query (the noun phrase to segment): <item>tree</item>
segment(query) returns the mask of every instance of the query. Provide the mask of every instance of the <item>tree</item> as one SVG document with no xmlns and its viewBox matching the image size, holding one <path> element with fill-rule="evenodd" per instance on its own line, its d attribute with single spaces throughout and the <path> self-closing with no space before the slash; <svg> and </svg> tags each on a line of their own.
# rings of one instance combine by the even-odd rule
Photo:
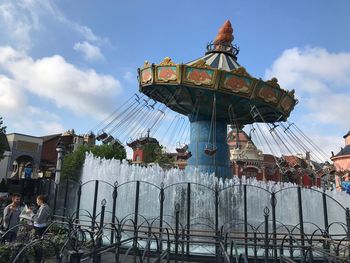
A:
<svg viewBox="0 0 350 263">
<path fill-rule="evenodd" d="M 68 179 L 79 180 L 84 162 L 85 160 L 85 155 L 86 153 L 89 149 L 89 147 L 85 145 L 82 145 L 75 151 L 71 153 L 66 154 L 64 157 L 61 172 L 61 179 Z"/>
<path fill-rule="evenodd" d="M 162 147 L 159 144 L 155 143 L 148 143 L 143 146 L 143 161 L 146 163 L 150 163 L 155 162 L 156 158 L 161 154 Z"/>
<path fill-rule="evenodd" d="M 121 146 L 115 145 L 111 145 L 105 144 L 103 145 L 95 146 L 90 149 L 91 153 L 95 156 L 107 159 L 117 159 L 121 160 L 126 158 L 126 153 L 125 149 Z"/>
<path fill-rule="evenodd" d="M 71 153 L 66 154 L 64 157 L 61 174 L 61 179 L 69 179 L 78 180 L 80 179 L 83 166 L 85 159 L 86 152 L 90 151 L 93 155 L 99 157 L 107 159 L 117 159 L 121 160 L 126 158 L 126 153 L 125 149 L 121 146 L 111 145 L 97 145 L 90 147 L 86 145 L 82 145 L 75 151 Z"/>
<path fill-rule="evenodd" d="M 147 163 L 155 163 L 159 164 L 159 166 L 163 168 L 167 168 L 174 167 L 174 159 L 166 153 L 166 149 L 162 146 L 154 143 L 150 144 L 148 144 L 144 145 L 144 150 L 143 148 L 144 156 L 144 162 Z"/>
<path fill-rule="evenodd" d="M 6 150 L 8 146 L 6 135 L 6 126 L 3 126 L 3 121 L 1 116 L 0 118 L 0 159 L 1 161 L 4 157 L 4 153 Z"/>
</svg>

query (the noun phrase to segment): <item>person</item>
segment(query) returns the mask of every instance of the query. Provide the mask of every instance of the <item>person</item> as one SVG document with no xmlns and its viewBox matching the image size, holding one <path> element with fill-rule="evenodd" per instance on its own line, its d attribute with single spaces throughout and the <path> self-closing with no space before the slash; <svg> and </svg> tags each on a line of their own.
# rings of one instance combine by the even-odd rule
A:
<svg viewBox="0 0 350 263">
<path fill-rule="evenodd" d="M 47 203 L 46 202 L 46 197 L 42 195 L 38 195 L 36 199 L 37 204 L 39 208 L 36 214 L 35 213 L 32 219 L 33 219 L 33 223 L 35 231 L 35 234 L 39 237 L 41 237 L 47 228 L 48 222 L 50 215 L 50 209 Z"/>
<path fill-rule="evenodd" d="M 17 235 L 17 232 L 18 228 L 14 226 L 19 225 L 20 219 L 21 209 L 20 205 L 21 199 L 21 195 L 19 194 L 13 194 L 11 198 L 12 202 L 7 206 L 5 207 L 3 215 L 3 231 L 7 231 L 7 233 L 5 237 L 4 236 L 5 241 L 7 241 L 11 242 L 15 240 Z"/>
</svg>

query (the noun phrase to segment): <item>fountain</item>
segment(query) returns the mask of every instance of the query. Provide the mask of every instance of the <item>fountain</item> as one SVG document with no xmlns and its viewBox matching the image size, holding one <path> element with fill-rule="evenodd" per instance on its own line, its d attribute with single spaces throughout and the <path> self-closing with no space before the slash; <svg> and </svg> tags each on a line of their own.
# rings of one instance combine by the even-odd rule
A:
<svg viewBox="0 0 350 263">
<path fill-rule="evenodd" d="M 275 237 L 279 233 L 299 233 L 302 243 L 317 233 L 331 235 L 349 235 L 350 224 L 349 195 L 316 188 L 307 189 L 293 184 L 233 177 L 229 157 L 229 150 L 226 140 L 228 124 L 232 125 L 238 130 L 245 125 L 259 122 L 270 124 L 286 121 L 297 102 L 293 91 L 282 90 L 275 79 L 264 81 L 253 77 L 237 63 L 238 48 L 231 43 L 233 39 L 231 23 L 227 21 L 221 29 L 215 41 L 208 45 L 206 56 L 185 64 L 176 64 L 167 57 L 158 65 L 146 63 L 139 71 L 140 91 L 156 102 L 152 105 L 145 103 L 152 108 L 158 102 L 176 112 L 188 116 L 190 123 L 191 137 L 188 149 L 192 154 L 185 170 L 173 169 L 165 171 L 157 165 L 144 167 L 114 160 L 102 160 L 87 154 L 84 166 L 81 187 L 80 208 L 91 212 L 95 218 L 100 213 L 96 206 L 102 199 L 107 199 L 106 221 L 113 222 L 117 220 L 124 223 L 132 219 L 134 224 L 146 224 L 159 229 L 165 228 L 174 229 L 177 221 L 175 214 L 177 212 L 180 228 L 184 231 L 211 231 L 217 235 L 219 230 L 225 233 L 241 232 L 246 238 L 249 231 L 259 234 L 270 229 Z M 200 251 L 214 253 L 214 247 L 202 245 Z M 191 252 L 198 252 L 198 246 L 192 245 L 188 248 Z M 109 138 L 107 132 L 102 131 L 98 137 Z M 73 204 L 71 211 L 76 209 Z"/>
</svg>

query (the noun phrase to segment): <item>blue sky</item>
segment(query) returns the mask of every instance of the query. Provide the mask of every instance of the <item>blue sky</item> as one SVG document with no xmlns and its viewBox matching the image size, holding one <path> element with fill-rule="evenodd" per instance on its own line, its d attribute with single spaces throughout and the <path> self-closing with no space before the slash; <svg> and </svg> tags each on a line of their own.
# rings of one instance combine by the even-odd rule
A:
<svg viewBox="0 0 350 263">
<path fill-rule="evenodd" d="M 350 2 L 345 0 L 328 1 L 322 0 L 266 1 L 177 1 L 173 2 L 159 1 L 141 1 L 35 0 L 0 0 L 0 113 L 9 131 L 41 136 L 74 128 L 77 133 L 85 133 L 138 90 L 136 75 L 137 68 L 142 66 L 145 60 L 159 64 L 167 55 L 178 63 L 191 61 L 203 55 L 207 43 L 215 38 L 218 30 L 225 20 L 230 19 L 234 29 L 235 42 L 241 49 L 237 60 L 251 75 L 265 79 L 276 77 L 284 89 L 295 89 L 299 103 L 290 118 L 295 123 L 328 153 L 332 150 L 337 152 L 343 144 L 342 136 L 350 129 L 349 107 L 350 103 L 350 53 L 349 18 Z"/>
</svg>

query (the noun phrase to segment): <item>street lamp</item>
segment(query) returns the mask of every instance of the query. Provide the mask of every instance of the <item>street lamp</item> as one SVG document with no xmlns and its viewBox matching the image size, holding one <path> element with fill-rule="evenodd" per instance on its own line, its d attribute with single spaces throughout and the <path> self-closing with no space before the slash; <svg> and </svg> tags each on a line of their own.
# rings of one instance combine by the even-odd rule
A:
<svg viewBox="0 0 350 263">
<path fill-rule="evenodd" d="M 61 171 L 62 165 L 63 154 L 64 150 L 64 146 L 61 141 L 61 139 L 59 139 L 58 143 L 56 145 L 57 156 L 57 160 L 55 176 L 55 183 L 57 186 L 60 182 Z"/>
</svg>

